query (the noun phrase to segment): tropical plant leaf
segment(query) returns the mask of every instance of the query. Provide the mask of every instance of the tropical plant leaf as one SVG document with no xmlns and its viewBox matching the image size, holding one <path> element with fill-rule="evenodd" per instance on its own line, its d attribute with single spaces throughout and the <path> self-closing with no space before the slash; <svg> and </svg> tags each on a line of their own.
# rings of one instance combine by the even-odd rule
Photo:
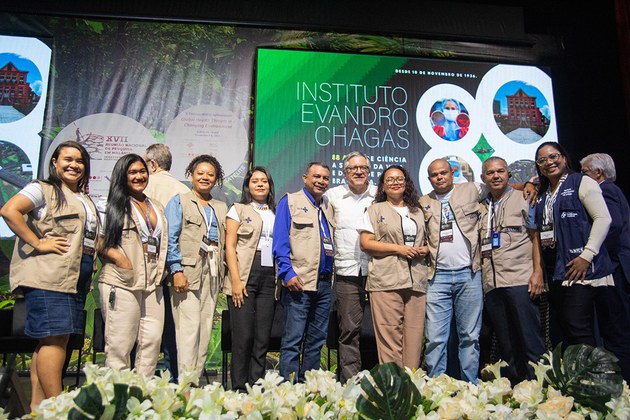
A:
<svg viewBox="0 0 630 420">
<path fill-rule="evenodd" d="M 130 391 L 128 384 L 123 384 L 115 383 L 114 386 L 114 397 L 113 404 L 115 408 L 113 415 L 113 420 L 118 420 L 126 418 L 127 412 L 126 404 L 129 397 Z"/>
<path fill-rule="evenodd" d="M 408 374 L 392 361 L 375 367 L 370 372 L 373 382 L 367 377 L 362 378 L 360 385 L 364 393 L 357 399 L 356 407 L 362 419 L 405 420 L 415 418 L 418 407 L 422 405 L 422 396 Z"/>
<path fill-rule="evenodd" d="M 551 386 L 558 390 L 564 395 L 572 396 L 576 402 L 603 412 L 607 411 L 605 404 L 613 398 L 621 395 L 623 391 L 623 379 L 620 373 L 620 369 L 617 363 L 618 359 L 613 354 L 601 347 L 594 347 L 585 344 L 569 345 L 563 353 L 561 342 L 554 350 L 552 354 L 552 367 L 547 373 L 547 379 Z"/>
<path fill-rule="evenodd" d="M 134 397 L 140 401 L 142 401 L 145 399 L 141 388 L 137 386 L 132 386 L 130 387 L 129 388 L 129 392 L 128 396 L 130 397 Z"/>
<path fill-rule="evenodd" d="M 68 413 L 67 418 L 69 420 L 92 420 L 92 418 L 87 416 L 79 411 L 78 409 L 73 407 Z"/>
<path fill-rule="evenodd" d="M 73 399 L 80 411 L 97 419 L 103 414 L 104 408 L 101 394 L 96 384 L 93 383 L 89 385 L 82 387 L 78 395 Z M 82 416 L 73 418 L 87 418 L 89 417 Z"/>
</svg>

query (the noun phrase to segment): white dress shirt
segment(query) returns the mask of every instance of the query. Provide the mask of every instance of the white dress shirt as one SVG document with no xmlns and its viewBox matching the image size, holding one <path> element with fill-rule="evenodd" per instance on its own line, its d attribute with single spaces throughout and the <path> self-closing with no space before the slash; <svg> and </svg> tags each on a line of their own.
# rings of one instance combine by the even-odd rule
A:
<svg viewBox="0 0 630 420">
<path fill-rule="evenodd" d="M 343 276 L 358 276 L 360 271 L 363 276 L 367 276 L 369 256 L 360 250 L 359 233 L 357 229 L 361 226 L 365 209 L 372 204 L 376 194 L 377 186 L 370 184 L 364 194 L 356 194 L 351 191 L 347 184 L 343 184 L 329 190 L 325 193 L 334 209 L 335 229 L 334 233 L 335 255 L 335 266 L 336 274 Z"/>
</svg>

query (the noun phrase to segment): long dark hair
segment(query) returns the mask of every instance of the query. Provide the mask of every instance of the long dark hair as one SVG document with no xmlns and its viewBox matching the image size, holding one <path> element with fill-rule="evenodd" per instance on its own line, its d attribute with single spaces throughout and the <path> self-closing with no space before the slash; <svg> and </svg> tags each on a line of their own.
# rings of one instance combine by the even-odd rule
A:
<svg viewBox="0 0 630 420">
<path fill-rule="evenodd" d="M 63 182 L 57 173 L 56 168 L 53 163 L 53 159 L 57 162 L 62 149 L 67 148 L 75 148 L 80 152 L 84 165 L 84 170 L 83 175 L 78 184 L 78 190 L 86 193 L 90 176 L 90 157 L 87 151 L 79 142 L 73 141 L 66 141 L 59 144 L 52 153 L 49 163 L 48 171 L 49 175 L 47 179 L 40 181 L 52 185 L 54 188 L 54 194 L 56 202 L 55 208 L 58 209 L 66 204 L 65 196 L 62 192 L 62 184 Z"/>
<path fill-rule="evenodd" d="M 549 146 L 554 148 L 565 158 L 566 164 L 566 168 L 568 173 L 573 173 L 570 163 L 570 158 L 565 148 L 561 144 L 551 141 L 540 144 L 536 150 L 534 159 L 537 160 L 539 151 L 544 147 Z M 550 185 L 550 181 L 547 177 L 543 175 L 538 164 L 535 164 L 538 177 L 540 183 L 540 187 L 538 189 L 539 194 L 546 192 Z"/>
<path fill-rule="evenodd" d="M 385 174 L 391 169 L 397 169 L 401 171 L 405 178 L 405 190 L 403 194 L 403 201 L 409 209 L 411 213 L 416 213 L 419 209 L 419 195 L 408 171 L 403 167 L 399 165 L 390 165 L 380 176 L 378 186 L 374 202 L 384 202 L 388 199 L 383 189 L 384 184 Z"/>
<path fill-rule="evenodd" d="M 134 154 L 128 154 L 121 157 L 116 163 L 112 171 L 111 178 L 107 200 L 107 205 L 104 234 L 104 241 L 103 248 L 115 247 L 120 245 L 125 216 L 131 217 L 131 206 L 127 175 L 128 169 L 131 165 L 137 162 L 141 162 L 148 174 L 148 168 L 146 163 L 141 156 Z"/>
<path fill-rule="evenodd" d="M 188 165 L 185 171 L 185 176 L 187 177 L 191 176 L 197 166 L 201 163 L 207 163 L 213 166 L 216 172 L 216 185 L 222 188 L 224 175 L 224 172 L 221 165 L 215 157 L 211 155 L 205 154 L 194 157 Z"/>
<path fill-rule="evenodd" d="M 256 166 L 248 171 L 244 179 L 242 187 L 242 193 L 240 203 L 245 204 L 250 204 L 253 200 L 251 195 L 251 191 L 249 187 L 249 183 L 251 179 L 254 172 L 259 172 L 263 173 L 267 176 L 269 187 L 269 193 L 267 197 L 266 203 L 271 210 L 275 213 L 275 189 L 273 180 L 268 170 L 264 167 L 260 166 Z"/>
</svg>

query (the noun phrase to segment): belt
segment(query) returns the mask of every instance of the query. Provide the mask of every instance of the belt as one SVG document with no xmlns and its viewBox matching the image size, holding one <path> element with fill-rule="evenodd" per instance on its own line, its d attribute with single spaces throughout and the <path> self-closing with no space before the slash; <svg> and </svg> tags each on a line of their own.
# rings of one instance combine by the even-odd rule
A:
<svg viewBox="0 0 630 420">
<path fill-rule="evenodd" d="M 318 276 L 318 281 L 331 281 L 332 277 L 332 273 L 320 273 Z"/>
<path fill-rule="evenodd" d="M 360 275 L 352 276 L 344 276 L 337 274 L 335 278 L 337 282 L 338 281 L 342 281 L 360 284 L 362 284 L 366 281 L 367 277 L 368 276 L 358 276 Z"/>
<path fill-rule="evenodd" d="M 470 265 L 468 266 L 455 269 L 443 269 L 439 268 L 435 271 L 448 272 L 453 272 L 467 270 L 472 270 L 472 266 Z"/>
<path fill-rule="evenodd" d="M 218 242 L 214 241 L 209 241 L 208 245 L 218 247 Z"/>
</svg>

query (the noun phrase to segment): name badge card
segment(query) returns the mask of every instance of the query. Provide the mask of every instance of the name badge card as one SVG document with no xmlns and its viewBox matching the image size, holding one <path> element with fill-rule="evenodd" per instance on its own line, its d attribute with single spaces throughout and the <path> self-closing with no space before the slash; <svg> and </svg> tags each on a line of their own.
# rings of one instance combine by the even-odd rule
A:
<svg viewBox="0 0 630 420">
<path fill-rule="evenodd" d="M 333 244 L 331 238 L 329 237 L 324 237 L 323 240 L 323 244 L 326 256 L 329 257 L 333 256 L 334 254 Z"/>
<path fill-rule="evenodd" d="M 259 242 L 261 250 L 261 266 L 266 267 L 273 267 L 272 242 L 271 238 L 261 237 Z"/>
<path fill-rule="evenodd" d="M 492 248 L 495 249 L 499 248 L 500 246 L 500 233 L 498 232 L 492 232 L 492 236 L 491 234 L 492 240 Z"/>
<path fill-rule="evenodd" d="M 158 239 L 152 236 L 150 236 L 146 244 L 147 254 L 148 259 L 151 261 L 155 261 L 157 260 L 158 248 Z"/>
<path fill-rule="evenodd" d="M 440 243 L 451 242 L 453 242 L 453 224 L 452 222 L 448 222 L 446 223 L 442 223 L 440 229 Z"/>
<path fill-rule="evenodd" d="M 404 241 L 405 245 L 410 246 L 414 246 L 415 242 L 415 235 L 409 235 L 405 234 L 404 237 Z"/>
<path fill-rule="evenodd" d="M 492 243 L 491 238 L 486 237 L 482 239 L 481 250 L 481 254 L 482 258 L 486 259 L 487 258 L 491 258 L 492 254 Z"/>
<path fill-rule="evenodd" d="M 209 251 L 210 241 L 209 239 L 205 234 L 200 245 L 199 254 L 204 260 L 207 256 Z"/>
<path fill-rule="evenodd" d="M 95 241 L 96 235 L 95 231 L 86 230 L 84 233 L 83 244 L 83 254 L 85 254 L 91 256 L 95 254 Z"/>
<path fill-rule="evenodd" d="M 540 235 L 541 243 L 542 247 L 555 247 L 555 239 L 554 233 L 553 224 L 546 224 L 541 227 Z"/>
</svg>

